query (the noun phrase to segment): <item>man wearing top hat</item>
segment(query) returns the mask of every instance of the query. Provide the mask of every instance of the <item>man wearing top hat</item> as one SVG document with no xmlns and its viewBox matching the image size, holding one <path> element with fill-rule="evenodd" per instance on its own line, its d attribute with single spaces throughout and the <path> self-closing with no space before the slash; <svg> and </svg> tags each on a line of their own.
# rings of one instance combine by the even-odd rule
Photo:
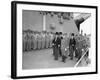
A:
<svg viewBox="0 0 100 80">
<path fill-rule="evenodd" d="M 58 35 L 58 31 L 57 33 L 56 31 L 55 36 L 52 42 L 53 47 L 53 51 L 54 59 L 57 60 L 58 60 L 59 53 L 58 42 L 59 42 Z"/>
<path fill-rule="evenodd" d="M 69 47 L 71 60 L 73 60 L 73 55 L 75 51 L 76 46 L 75 48 L 76 45 L 76 41 L 74 37 L 74 33 L 72 33 L 71 36 L 69 43 Z"/>
</svg>

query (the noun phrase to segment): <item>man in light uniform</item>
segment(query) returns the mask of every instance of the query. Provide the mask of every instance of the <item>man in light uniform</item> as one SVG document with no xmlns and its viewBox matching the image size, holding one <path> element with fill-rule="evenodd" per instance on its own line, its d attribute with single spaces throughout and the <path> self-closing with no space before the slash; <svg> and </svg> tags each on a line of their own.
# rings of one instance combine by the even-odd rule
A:
<svg viewBox="0 0 100 80">
<path fill-rule="evenodd" d="M 32 30 L 31 37 L 31 49 L 34 50 L 34 32 Z"/>
<path fill-rule="evenodd" d="M 29 41 L 30 38 L 28 29 L 25 37 L 26 41 L 26 50 L 29 51 L 30 49 L 30 39 Z"/>
<path fill-rule="evenodd" d="M 34 50 L 38 49 L 37 48 L 37 32 L 35 30 L 34 35 Z"/>
<path fill-rule="evenodd" d="M 46 48 L 45 47 L 45 34 L 46 33 L 42 32 L 42 49 Z"/>
<path fill-rule="evenodd" d="M 62 57 L 62 62 L 65 62 L 66 58 L 68 57 L 69 49 L 68 39 L 67 34 L 63 34 L 63 39 L 61 41 L 61 45 Z"/>
<path fill-rule="evenodd" d="M 41 33 L 39 31 L 37 37 L 38 49 L 41 49 Z"/>
<path fill-rule="evenodd" d="M 42 35 L 40 31 L 39 36 L 39 49 L 42 49 Z"/>
<path fill-rule="evenodd" d="M 29 30 L 29 51 L 31 51 L 31 45 L 32 37 L 31 39 L 32 33 L 31 35 L 31 30 Z"/>
<path fill-rule="evenodd" d="M 45 36 L 46 38 L 46 48 L 50 47 L 49 46 L 49 38 L 48 31 Z"/>
<path fill-rule="evenodd" d="M 54 34 L 50 33 L 50 49 L 52 46 L 53 35 Z"/>
<path fill-rule="evenodd" d="M 25 42 L 26 44 L 25 38 L 26 34 L 24 30 L 23 32 L 23 51 L 25 51 Z"/>
</svg>

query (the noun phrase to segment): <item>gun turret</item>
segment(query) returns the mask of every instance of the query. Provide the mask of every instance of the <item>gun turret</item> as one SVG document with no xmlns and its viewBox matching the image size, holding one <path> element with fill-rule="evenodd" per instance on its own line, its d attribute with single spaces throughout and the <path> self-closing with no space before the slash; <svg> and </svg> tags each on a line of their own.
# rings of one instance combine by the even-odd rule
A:
<svg viewBox="0 0 100 80">
<path fill-rule="evenodd" d="M 79 31 L 80 29 L 80 24 L 82 23 L 92 15 L 89 13 L 81 13 L 81 14 L 75 17 L 74 20 L 78 29 Z"/>
</svg>

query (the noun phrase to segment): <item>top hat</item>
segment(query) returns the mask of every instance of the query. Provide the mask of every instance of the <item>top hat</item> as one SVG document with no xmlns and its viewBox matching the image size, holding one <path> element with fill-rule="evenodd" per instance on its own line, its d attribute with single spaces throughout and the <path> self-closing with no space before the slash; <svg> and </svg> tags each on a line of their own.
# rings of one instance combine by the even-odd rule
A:
<svg viewBox="0 0 100 80">
<path fill-rule="evenodd" d="M 59 32 L 59 34 L 62 34 L 62 32 Z"/>
<path fill-rule="evenodd" d="M 58 35 L 58 32 L 54 33 L 57 35 Z"/>
<path fill-rule="evenodd" d="M 74 33 L 72 33 L 71 36 L 74 36 Z"/>
</svg>

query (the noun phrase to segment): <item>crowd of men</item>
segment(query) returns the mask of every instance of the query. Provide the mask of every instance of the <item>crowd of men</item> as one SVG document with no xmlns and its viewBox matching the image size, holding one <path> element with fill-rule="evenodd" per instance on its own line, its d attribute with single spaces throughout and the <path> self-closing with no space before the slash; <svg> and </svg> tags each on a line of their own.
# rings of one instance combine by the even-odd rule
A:
<svg viewBox="0 0 100 80">
<path fill-rule="evenodd" d="M 70 58 L 72 61 L 74 57 L 77 58 L 77 61 L 81 58 L 83 54 L 87 49 L 88 48 L 90 47 L 90 40 L 89 35 L 88 37 L 85 33 L 84 35 L 80 34 L 76 34 L 72 33 L 69 35 L 66 33 L 62 34 L 62 32 L 56 32 L 55 36 L 53 40 L 53 51 L 54 59 L 57 60 L 61 57 L 62 58 L 62 62 L 64 62 L 65 64 L 66 58 L 70 57 Z M 89 49 L 86 53 L 85 57 L 88 57 L 89 55 Z"/>
<path fill-rule="evenodd" d="M 52 46 L 52 42 L 54 33 L 50 32 L 42 31 L 43 32 L 36 31 L 27 30 L 23 31 L 23 50 L 24 52 L 27 51 L 37 50 L 51 48 Z"/>
<path fill-rule="evenodd" d="M 76 58 L 79 60 L 81 58 L 83 51 L 84 51 L 88 48 L 90 47 L 90 36 L 89 38 L 90 35 L 83 34 L 85 35 L 72 33 L 69 34 L 60 32 L 55 32 L 57 33 L 43 31 L 41 32 L 28 30 L 24 30 L 26 31 L 23 31 L 23 50 L 24 52 L 27 51 L 37 50 L 51 48 L 53 49 L 53 52 L 54 60 L 58 60 L 60 58 L 63 60 L 61 61 L 65 63 L 67 58 L 68 58 L 69 56 L 72 61 L 74 56 Z M 89 50 L 88 49 L 86 56 L 87 58 L 89 54 Z"/>
</svg>

